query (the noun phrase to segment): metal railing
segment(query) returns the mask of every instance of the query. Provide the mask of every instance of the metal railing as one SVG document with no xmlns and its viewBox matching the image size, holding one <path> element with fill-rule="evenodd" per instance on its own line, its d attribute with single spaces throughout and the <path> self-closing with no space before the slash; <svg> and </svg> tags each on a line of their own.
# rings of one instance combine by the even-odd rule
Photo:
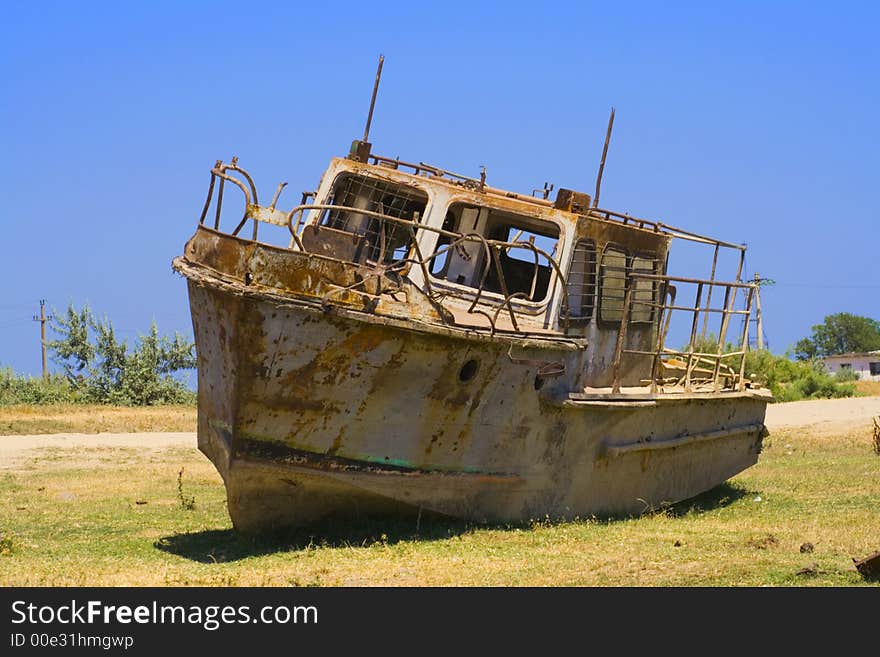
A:
<svg viewBox="0 0 880 657">
<path fill-rule="evenodd" d="M 633 272 L 628 278 L 624 294 L 623 311 L 615 348 L 613 363 L 612 393 L 620 393 L 621 387 L 623 354 L 650 356 L 652 360 L 650 382 L 651 392 L 655 394 L 660 386 L 672 385 L 690 393 L 698 385 L 711 387 L 713 392 L 745 389 L 745 355 L 748 349 L 749 320 L 754 300 L 758 292 L 758 284 L 677 277 Z M 645 306 L 659 313 L 653 349 L 626 349 L 626 338 L 634 306 Z M 688 345 L 681 350 L 669 349 L 665 344 L 673 311 L 691 314 L 691 324 Z M 698 337 L 699 317 L 711 313 L 720 313 L 720 329 L 714 351 L 697 351 L 698 345 L 706 343 L 705 335 Z M 635 280 L 646 280 L 658 286 L 660 293 L 653 301 L 635 300 L 634 295 Z M 731 317 L 744 316 L 743 326 L 738 349 L 728 350 L 727 336 Z M 694 306 L 676 305 L 677 288 L 674 283 L 696 286 Z M 724 289 L 724 301 L 720 307 L 712 307 L 709 301 L 713 287 Z M 734 309 L 737 292 L 742 289 L 746 294 L 745 310 Z M 676 376 L 666 377 L 666 371 L 681 371 Z M 705 306 L 703 302 L 703 292 L 709 290 Z"/>
<path fill-rule="evenodd" d="M 204 225 L 214 196 L 215 184 L 219 180 L 213 228 L 219 230 L 225 183 L 235 184 L 242 192 L 245 200 L 243 216 L 230 235 L 238 236 L 248 221 L 253 220 L 252 240 L 257 241 L 259 224 L 266 223 L 288 228 L 291 236 L 291 247 L 307 252 L 302 240 L 306 212 L 325 211 L 350 212 L 378 220 L 378 259 L 362 263 L 371 269 L 352 286 L 336 288 L 326 295 L 325 301 L 329 302 L 333 295 L 358 287 L 366 288 L 366 283 L 372 279 L 383 281 L 416 265 L 421 271 L 426 295 L 436 302 L 447 296 L 471 301 L 466 313 L 487 317 L 492 335 L 497 331 L 499 315 L 506 310 L 514 331 L 521 332 L 517 314 L 529 315 L 513 305 L 516 300 L 532 302 L 535 293 L 541 257 L 545 259 L 555 274 L 548 282 L 545 298 L 552 299 L 557 286 L 566 289 L 566 279 L 557 260 L 552 255 L 529 241 L 507 241 L 491 240 L 477 233 L 460 233 L 419 223 L 418 217 L 407 219 L 345 205 L 302 203 L 285 212 L 274 207 L 286 183 L 280 183 L 269 207 L 259 206 L 256 187 L 251 176 L 233 159 L 228 165 L 218 160 L 212 169 L 207 198 L 198 223 Z M 484 255 L 477 285 L 465 291 L 442 285 L 436 287 L 428 270 L 429 262 L 466 243 L 477 243 Z M 524 249 L 533 255 L 532 292 L 510 292 L 499 255 L 512 249 Z M 410 250 L 405 257 L 385 262 L 385 226 L 389 223 L 408 231 Z M 422 252 L 417 236 L 418 231 L 428 231 L 450 239 L 449 243 L 440 246 L 427 255 Z M 567 294 L 562 294 L 561 322 L 563 334 L 567 334 L 570 326 L 570 313 Z M 500 292 L 486 290 L 489 275 L 494 271 Z M 233 176 L 231 172 L 239 173 L 245 181 Z M 489 311 L 479 308 L 478 304 L 489 307 Z M 429 167 L 437 175 L 441 175 L 439 170 Z M 303 201 L 312 194 L 303 193 Z M 447 321 L 445 314 L 441 313 L 442 321 Z M 380 288 L 376 297 L 384 292 Z"/>
<path fill-rule="evenodd" d="M 395 217 L 354 207 L 331 204 L 309 204 L 295 206 L 289 213 L 288 227 L 298 246 L 304 251 L 299 233 L 305 225 L 304 212 L 332 210 L 353 213 L 374 218 L 381 222 L 377 233 L 383 236 L 385 222 L 403 226 L 409 233 L 409 243 L 413 246 L 408 256 L 383 265 L 384 246 L 380 246 L 380 256 L 371 265 L 373 270 L 366 276 L 381 277 L 390 272 L 403 270 L 409 265 L 418 266 L 421 270 L 426 294 L 433 298 L 451 296 L 466 299 L 471 298 L 471 303 L 467 310 L 468 314 L 479 314 L 486 317 L 491 327 L 491 335 L 496 332 L 498 318 L 503 309 L 507 310 L 514 331 L 520 332 L 513 300 L 533 301 L 541 258 L 545 259 L 556 274 L 548 284 L 546 297 L 551 299 L 557 286 L 566 289 L 566 278 L 556 260 L 547 252 L 529 241 L 504 241 L 488 239 L 477 233 L 460 233 L 420 223 L 416 220 Z M 479 244 L 484 256 L 478 284 L 469 295 L 443 286 L 436 288 L 427 266 L 435 259 L 467 242 Z M 500 260 L 500 254 L 512 249 L 521 249 L 531 252 L 534 260 L 531 289 L 529 294 L 522 292 L 510 292 Z M 491 304 L 484 296 L 489 273 L 494 269 L 496 273 L 502 298 L 495 308 L 494 314 L 478 309 L 477 304 L 481 301 Z M 417 231 L 426 231 L 450 238 L 450 242 L 434 249 L 427 257 L 422 253 L 417 236 Z M 570 312 L 567 294 L 562 294 L 562 334 L 567 334 L 570 324 Z"/>
<path fill-rule="evenodd" d="M 211 204 L 216 180 L 220 180 L 217 195 L 217 201 L 213 229 L 219 230 L 225 183 L 228 182 L 237 186 L 245 196 L 245 209 L 241 220 L 231 234 L 236 237 L 249 219 L 253 220 L 253 230 L 251 239 L 256 241 L 258 236 L 258 227 L 261 222 L 285 227 L 289 221 L 289 214 L 276 209 L 276 203 L 287 182 L 279 183 L 270 205 L 266 207 L 259 205 L 257 190 L 254 182 L 248 171 L 238 166 L 238 157 L 233 157 L 230 164 L 224 164 L 221 160 L 217 160 L 211 171 L 211 177 L 206 200 L 199 221 L 200 225 L 204 224 Z M 247 185 L 241 180 L 228 174 L 229 171 L 238 172 L 246 179 Z M 308 193 L 304 193 L 304 200 Z"/>
</svg>

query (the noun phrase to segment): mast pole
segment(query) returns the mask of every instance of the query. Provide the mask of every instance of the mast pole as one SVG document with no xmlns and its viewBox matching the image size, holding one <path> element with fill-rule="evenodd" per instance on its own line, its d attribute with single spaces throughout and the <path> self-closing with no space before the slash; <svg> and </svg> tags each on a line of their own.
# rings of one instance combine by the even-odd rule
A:
<svg viewBox="0 0 880 657">
<path fill-rule="evenodd" d="M 604 145 L 601 159 L 597 177 L 595 193 L 593 201 L 593 208 L 598 207 L 598 203 L 599 199 L 601 182 L 608 148 L 611 136 L 615 113 L 614 107 L 612 106 L 609 120 Z"/>
<path fill-rule="evenodd" d="M 366 123 L 363 140 L 365 143 L 369 141 L 369 134 L 374 108 L 384 60 L 384 55 L 380 54 L 378 66 L 370 104 L 369 111 Z"/>
</svg>

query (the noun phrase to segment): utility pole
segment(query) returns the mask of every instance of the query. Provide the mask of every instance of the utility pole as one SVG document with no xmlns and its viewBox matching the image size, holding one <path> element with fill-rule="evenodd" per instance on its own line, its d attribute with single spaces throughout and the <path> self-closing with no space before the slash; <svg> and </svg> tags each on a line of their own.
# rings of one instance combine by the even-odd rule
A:
<svg viewBox="0 0 880 657">
<path fill-rule="evenodd" d="M 47 360 L 47 349 L 45 325 L 46 324 L 45 307 L 45 299 L 40 299 L 40 316 L 34 315 L 33 318 L 34 321 L 39 321 L 41 325 L 41 344 L 42 366 L 42 377 L 44 381 L 48 379 Z"/>
<path fill-rule="evenodd" d="M 756 287 L 755 291 L 756 313 L 756 318 L 757 346 L 758 350 L 764 350 L 763 329 L 763 325 L 760 295 L 760 288 L 761 280 L 759 274 L 756 272 L 754 276 L 754 280 Z"/>
</svg>

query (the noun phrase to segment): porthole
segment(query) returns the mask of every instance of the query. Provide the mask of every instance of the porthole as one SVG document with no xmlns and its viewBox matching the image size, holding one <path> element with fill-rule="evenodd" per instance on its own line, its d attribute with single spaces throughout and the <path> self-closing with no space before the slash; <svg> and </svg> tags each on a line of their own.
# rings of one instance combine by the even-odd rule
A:
<svg viewBox="0 0 880 657">
<path fill-rule="evenodd" d="M 478 362 L 474 358 L 464 363 L 459 372 L 459 380 L 462 382 L 468 382 L 474 378 L 478 369 Z"/>
</svg>

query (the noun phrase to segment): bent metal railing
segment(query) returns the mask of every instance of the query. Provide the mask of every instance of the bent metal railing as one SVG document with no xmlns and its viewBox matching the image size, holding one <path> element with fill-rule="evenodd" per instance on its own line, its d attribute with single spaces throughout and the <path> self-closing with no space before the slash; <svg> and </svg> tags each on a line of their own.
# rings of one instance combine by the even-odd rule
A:
<svg viewBox="0 0 880 657">
<path fill-rule="evenodd" d="M 753 303 L 759 293 L 758 284 L 677 277 L 632 272 L 625 286 L 621 323 L 617 338 L 613 362 L 612 394 L 621 392 L 622 360 L 624 353 L 651 357 L 651 376 L 649 382 L 652 394 L 657 392 L 658 388 L 668 386 L 690 392 L 697 388 L 709 388 L 714 392 L 745 389 L 745 355 L 748 350 L 748 332 Z M 659 313 L 654 350 L 627 349 L 625 345 L 629 321 L 634 306 L 643 306 Z M 681 350 L 669 349 L 665 344 L 673 311 L 692 314 L 688 345 Z M 702 351 L 697 348 L 706 345 L 705 333 L 698 340 L 698 325 L 701 314 L 721 313 L 720 328 L 714 351 Z M 638 279 L 660 287 L 659 302 L 636 300 L 634 293 Z M 677 288 L 674 283 L 695 286 L 694 306 L 676 305 Z M 744 319 L 738 347 L 726 341 L 731 317 L 739 315 Z M 711 292 L 714 287 L 724 290 L 724 301 L 720 307 L 710 307 Z M 734 309 L 737 293 L 741 288 L 746 294 L 745 310 Z M 708 290 L 706 304 L 702 303 L 704 290 Z M 675 372 L 675 376 L 666 376 L 667 372 Z"/>
<path fill-rule="evenodd" d="M 283 182 L 278 185 L 270 206 L 264 207 L 259 205 L 257 191 L 254 181 L 248 172 L 239 166 L 237 157 L 233 157 L 231 163 L 225 164 L 220 160 L 216 161 L 212 169 L 208 192 L 199 223 L 203 226 L 212 201 L 215 182 L 219 177 L 220 181 L 217 196 L 214 224 L 214 229 L 219 230 L 220 219 L 223 201 L 224 186 L 227 181 L 239 187 L 245 196 L 245 210 L 242 218 L 231 234 L 236 237 L 249 219 L 254 221 L 253 230 L 251 239 L 256 241 L 258 236 L 258 227 L 261 222 L 282 226 L 287 226 L 290 214 L 276 209 L 276 205 L 282 191 L 287 184 Z M 228 174 L 228 170 L 240 173 L 247 180 L 247 186 L 240 180 Z"/>
<path fill-rule="evenodd" d="M 487 317 L 492 335 L 496 333 L 500 313 L 506 309 L 513 331 L 520 332 L 517 312 L 525 315 L 530 314 L 514 307 L 514 300 L 533 301 L 541 258 L 545 258 L 555 274 L 550 280 L 545 298 L 552 301 L 556 287 L 566 290 L 566 279 L 557 261 L 552 255 L 529 241 L 502 241 L 488 239 L 477 233 L 460 233 L 419 223 L 417 216 L 412 219 L 400 218 L 359 208 L 332 204 L 299 204 L 287 212 L 275 209 L 276 203 L 286 183 L 280 183 L 269 207 L 259 206 L 256 187 L 250 175 L 237 164 L 237 157 L 227 165 L 218 160 L 212 169 L 207 198 L 199 220 L 200 225 L 204 225 L 213 198 L 216 179 L 220 179 L 213 228 L 219 230 L 224 188 L 226 182 L 236 185 L 245 196 L 245 208 L 241 219 L 231 234 L 237 237 L 249 219 L 254 222 L 251 240 L 257 240 L 259 223 L 267 223 L 288 228 L 291 236 L 291 246 L 307 253 L 302 241 L 301 232 L 305 225 L 305 212 L 333 210 L 371 217 L 379 221 L 379 258 L 365 263 L 370 269 L 352 286 L 336 288 L 324 296 L 327 303 L 332 296 L 357 287 L 365 287 L 369 279 L 384 280 L 390 275 L 404 273 L 412 265 L 420 268 L 427 296 L 436 302 L 447 296 L 471 301 L 466 313 Z M 470 293 L 444 286 L 435 289 L 427 266 L 432 260 L 468 242 L 479 244 L 484 256 L 478 284 Z M 500 261 L 500 254 L 511 249 L 523 249 L 531 252 L 534 260 L 530 293 L 510 292 Z M 405 257 L 384 264 L 385 248 L 384 238 L 386 221 L 401 226 L 408 231 L 411 248 Z M 416 233 L 423 230 L 450 238 L 450 242 L 435 249 L 428 255 L 423 254 Z M 567 294 L 562 294 L 560 315 L 563 334 L 567 334 L 570 326 L 570 312 Z M 486 291 L 486 283 L 493 268 L 501 290 L 500 301 L 487 298 L 486 294 L 498 294 Z M 488 312 L 477 307 L 480 302 L 495 310 Z M 248 184 L 233 176 L 229 172 L 241 173 Z M 449 321 L 445 314 L 440 313 L 444 322 Z M 385 291 L 380 289 L 375 296 L 381 295 Z M 303 193 L 303 201 L 310 194 Z"/>
<path fill-rule="evenodd" d="M 528 241 L 504 241 L 488 239 L 477 233 L 460 233 L 420 223 L 416 220 L 395 217 L 354 207 L 331 204 L 309 204 L 295 206 L 289 213 L 288 228 L 298 247 L 303 248 L 298 235 L 305 223 L 303 216 L 305 212 L 330 210 L 353 213 L 374 218 L 381 222 L 377 234 L 384 236 L 384 222 L 390 222 L 404 227 L 408 232 L 412 248 L 409 254 L 386 265 L 381 264 L 385 249 L 384 244 L 380 245 L 380 256 L 371 265 L 373 270 L 367 276 L 381 277 L 392 271 L 402 271 L 409 265 L 419 266 L 427 295 L 434 299 L 450 296 L 471 300 L 467 313 L 485 315 L 491 327 L 491 334 L 495 334 L 499 313 L 506 308 L 514 331 L 520 331 L 512 301 L 519 298 L 531 302 L 535 291 L 541 257 L 546 259 L 557 276 L 552 277 L 545 298 L 552 299 L 556 288 L 561 284 L 564 291 L 566 280 L 557 261 L 547 252 Z M 430 262 L 466 242 L 478 243 L 484 254 L 479 282 L 470 295 L 444 286 L 435 290 L 432 278 L 427 268 Z M 516 292 L 510 293 L 500 261 L 500 253 L 512 249 L 523 249 L 531 252 L 534 257 L 531 293 Z M 498 278 L 502 298 L 493 315 L 477 308 L 478 302 L 490 303 L 483 299 L 486 283 L 490 272 L 493 268 Z M 422 252 L 417 237 L 419 229 L 450 238 L 450 242 L 439 247 L 426 256 Z M 570 312 L 567 295 L 562 294 L 562 332 L 567 334 L 570 324 Z"/>
</svg>

